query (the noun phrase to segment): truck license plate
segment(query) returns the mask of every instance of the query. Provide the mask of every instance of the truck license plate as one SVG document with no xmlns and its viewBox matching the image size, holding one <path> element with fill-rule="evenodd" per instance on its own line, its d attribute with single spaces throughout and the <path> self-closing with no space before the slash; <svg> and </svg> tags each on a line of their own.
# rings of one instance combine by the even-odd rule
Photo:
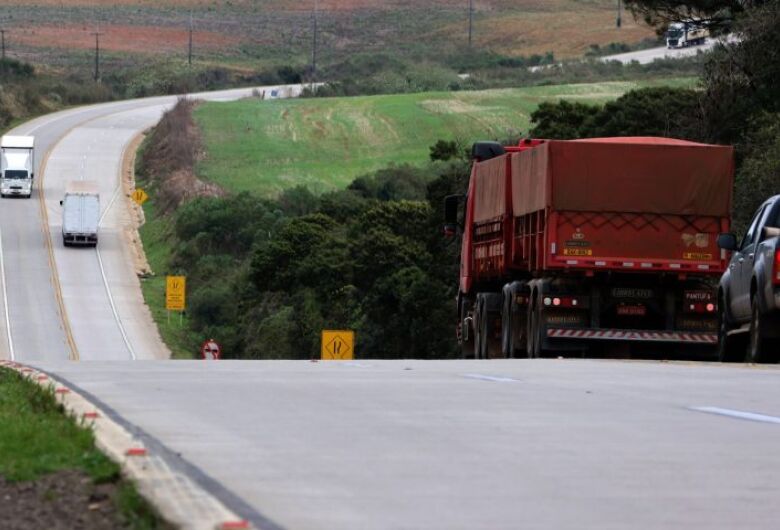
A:
<svg viewBox="0 0 780 530">
<path fill-rule="evenodd" d="M 621 305 L 617 307 L 617 314 L 621 316 L 645 316 L 647 311 L 646 307 L 643 305 Z"/>
</svg>

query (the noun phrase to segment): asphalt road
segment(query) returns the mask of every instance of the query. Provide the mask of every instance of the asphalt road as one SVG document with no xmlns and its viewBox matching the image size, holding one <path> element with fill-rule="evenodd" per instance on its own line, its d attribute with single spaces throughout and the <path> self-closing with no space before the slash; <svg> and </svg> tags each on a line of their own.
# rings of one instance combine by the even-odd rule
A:
<svg viewBox="0 0 780 530">
<path fill-rule="evenodd" d="M 144 440 L 163 440 L 173 462 L 193 464 L 222 486 L 212 489 L 242 515 L 256 522 L 271 521 L 265 528 L 310 529 L 672 529 L 775 529 L 780 470 L 780 373 L 775 368 L 643 362 L 555 360 L 488 361 L 219 362 L 35 363 L 96 397 L 131 424 L 142 427 Z M 742 413 L 764 414 L 743 420 Z"/>
<path fill-rule="evenodd" d="M 31 364 L 63 379 L 89 395 L 163 454 L 247 518 L 268 528 L 308 529 L 723 528 L 774 528 L 780 461 L 776 447 L 780 433 L 780 373 L 777 369 L 736 366 L 604 361 L 528 361 L 194 362 L 153 361 L 165 355 L 138 290 L 138 282 L 129 266 L 124 230 L 128 207 L 118 187 L 121 153 L 136 134 L 154 123 L 174 98 L 156 98 L 69 110 L 22 125 L 14 134 L 36 134 L 39 163 L 49 151 L 45 171 L 37 170 L 45 201 L 35 192 L 32 200 L 0 199 L 0 256 L 3 302 L 0 306 L 0 356 Z M 103 216 L 99 249 L 63 249 L 59 232 L 61 195 L 66 180 L 95 179 L 101 188 Z M 229 99 L 248 94 L 247 90 L 212 94 L 207 97 Z"/>
</svg>

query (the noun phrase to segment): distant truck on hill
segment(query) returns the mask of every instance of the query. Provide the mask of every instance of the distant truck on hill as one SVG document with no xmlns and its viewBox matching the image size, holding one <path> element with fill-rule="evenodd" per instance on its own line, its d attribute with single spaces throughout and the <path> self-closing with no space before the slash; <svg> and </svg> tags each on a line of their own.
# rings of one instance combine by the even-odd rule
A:
<svg viewBox="0 0 780 530">
<path fill-rule="evenodd" d="M 31 194 L 34 174 L 34 136 L 3 136 L 0 140 L 0 196 L 4 197 L 11 196 L 19 196 L 30 198 Z"/>
<path fill-rule="evenodd" d="M 459 212 L 460 195 L 445 198 L 445 233 L 452 235 L 462 229 L 457 335 L 465 357 L 537 357 L 561 352 L 598 353 L 609 343 L 621 348 L 648 350 L 682 344 L 715 355 L 718 338 L 717 282 L 727 265 L 726 252 L 717 247 L 718 234 L 729 232 L 733 174 L 733 148 L 662 138 L 605 138 L 573 141 L 522 140 L 519 146 L 505 148 L 491 141 L 473 145 L 473 165 L 464 213 Z"/>
<path fill-rule="evenodd" d="M 96 183 L 89 181 L 73 181 L 68 184 L 64 198 L 60 203 L 63 207 L 62 233 L 64 246 L 79 245 L 96 246 L 98 242 L 98 229 L 100 217 L 100 206 L 98 189 Z"/>
<path fill-rule="evenodd" d="M 710 35 L 709 29 L 704 24 L 696 22 L 678 22 L 670 24 L 666 34 L 666 40 L 667 48 L 671 49 L 675 49 L 701 45 L 705 44 L 707 39 Z"/>
</svg>

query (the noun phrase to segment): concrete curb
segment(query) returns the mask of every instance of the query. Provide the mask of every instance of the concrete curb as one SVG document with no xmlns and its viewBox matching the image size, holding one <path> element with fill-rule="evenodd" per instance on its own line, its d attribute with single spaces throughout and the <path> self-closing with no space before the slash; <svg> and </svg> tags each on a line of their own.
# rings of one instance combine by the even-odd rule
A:
<svg viewBox="0 0 780 530">
<path fill-rule="evenodd" d="M 56 400 L 62 404 L 67 414 L 93 431 L 98 448 L 121 467 L 123 475 L 134 482 L 140 494 L 154 506 L 165 520 L 179 528 L 190 530 L 211 530 L 252 529 L 252 525 L 229 509 L 220 501 L 184 474 L 174 469 L 159 455 L 102 410 L 76 391 L 38 370 L 13 361 L 0 360 L 0 366 L 13 370 L 46 390 L 54 390 Z"/>
</svg>

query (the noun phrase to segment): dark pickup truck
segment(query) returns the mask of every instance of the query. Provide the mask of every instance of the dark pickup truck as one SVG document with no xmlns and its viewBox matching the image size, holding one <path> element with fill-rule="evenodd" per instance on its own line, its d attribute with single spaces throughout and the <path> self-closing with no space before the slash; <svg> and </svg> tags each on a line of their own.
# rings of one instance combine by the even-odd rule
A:
<svg viewBox="0 0 780 530">
<path fill-rule="evenodd" d="M 734 234 L 721 234 L 718 239 L 719 248 L 733 252 L 728 268 L 721 278 L 719 288 L 719 352 L 721 361 L 776 362 L 780 359 L 780 195 L 776 195 L 763 203 L 754 216 L 742 241 L 738 243 Z"/>
</svg>

